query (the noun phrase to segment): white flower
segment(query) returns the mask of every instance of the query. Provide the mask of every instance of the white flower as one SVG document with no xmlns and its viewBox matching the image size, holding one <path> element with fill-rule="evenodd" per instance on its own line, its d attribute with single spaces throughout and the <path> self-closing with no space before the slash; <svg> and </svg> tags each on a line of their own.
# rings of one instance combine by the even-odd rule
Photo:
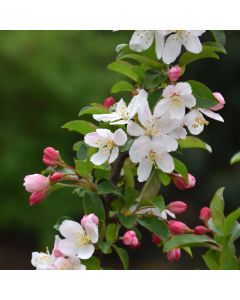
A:
<svg viewBox="0 0 240 300">
<path fill-rule="evenodd" d="M 161 116 L 166 113 L 170 113 L 169 114 L 172 119 L 176 119 L 180 120 L 184 117 L 185 113 L 185 107 L 190 108 L 194 107 L 196 104 L 196 100 L 194 96 L 192 94 L 192 90 L 190 85 L 191 84 L 187 83 L 180 82 L 175 85 L 170 85 L 166 87 L 163 91 L 163 94 L 162 94 L 164 98 L 158 102 L 155 108 L 155 115 L 157 116 Z"/>
<path fill-rule="evenodd" d="M 153 138 L 153 139 L 147 136 L 142 136 L 133 142 L 129 152 L 130 158 L 134 163 L 139 163 L 137 171 L 138 177 L 138 181 L 141 182 L 146 181 L 150 175 L 153 167 L 154 166 L 164 172 L 169 173 L 174 170 L 174 165 L 173 158 L 169 154 L 164 146 L 159 143 L 158 139 Z"/>
<path fill-rule="evenodd" d="M 98 229 L 97 225 L 91 222 L 87 223 L 84 228 L 78 223 L 74 221 L 66 220 L 60 225 L 59 230 L 61 235 L 66 238 L 60 241 L 58 247 L 61 252 L 66 256 L 72 256 L 77 255 L 78 258 L 83 259 L 89 259 L 93 255 L 94 251 L 94 245 L 92 245 L 98 241 Z"/>
<path fill-rule="evenodd" d="M 142 207 L 144 208 L 140 208 L 136 213 L 136 214 L 143 215 L 152 215 L 157 217 L 161 219 L 167 220 L 167 216 L 169 215 L 170 217 L 175 218 L 175 214 L 166 209 L 165 209 L 162 211 L 161 211 L 156 207 Z"/>
<path fill-rule="evenodd" d="M 68 258 L 62 257 L 60 257 L 55 260 L 54 265 L 55 269 L 58 270 L 86 270 L 86 269 L 85 265 L 82 265 L 80 259 L 79 259 L 75 256 L 71 256 L 73 257 L 66 257 Z"/>
<path fill-rule="evenodd" d="M 217 113 L 211 111 L 211 110 L 199 108 L 200 109 L 194 109 L 189 112 L 185 117 L 185 122 L 184 122 L 191 134 L 196 135 L 200 134 L 203 130 L 204 129 L 204 125 L 208 125 L 210 123 L 204 118 L 203 114 L 211 118 L 221 122 L 224 122 L 223 118 Z"/>
<path fill-rule="evenodd" d="M 84 139 L 85 143 L 93 147 L 99 148 L 99 151 L 91 157 L 91 162 L 96 165 L 100 165 L 107 161 L 108 159 L 109 163 L 111 163 L 116 160 L 117 157 L 119 153 L 119 149 L 118 146 L 122 146 L 126 143 L 127 139 L 127 135 L 126 134 L 122 129 L 117 129 L 113 134 L 110 130 L 106 129 L 97 129 L 96 132 L 89 133 L 85 135 Z"/>
<path fill-rule="evenodd" d="M 57 258 L 53 255 L 48 254 L 50 253 L 37 252 L 33 252 L 32 255 L 31 264 L 38 270 L 55 270 L 54 263 L 56 259 Z"/>
<path fill-rule="evenodd" d="M 122 125 L 126 124 L 134 117 L 137 112 L 139 107 L 141 104 L 143 100 L 147 98 L 147 93 L 145 90 L 141 89 L 138 95 L 134 96 L 127 107 L 126 102 L 122 99 L 118 102 L 116 106 L 116 110 L 114 112 L 107 114 L 95 114 L 94 113 L 93 118 L 98 121 L 110 122 L 110 124 L 115 125 Z"/>
<path fill-rule="evenodd" d="M 164 46 L 164 36 L 172 31 L 156 30 L 138 30 L 136 31 L 135 31 L 131 39 L 129 44 L 130 48 L 131 49 L 137 52 L 141 52 L 147 50 L 152 44 L 155 37 L 155 49 L 157 56 L 159 60 L 162 56 L 162 54 Z"/>
<path fill-rule="evenodd" d="M 169 64 L 175 61 L 176 59 L 180 54 L 182 45 L 189 51 L 193 53 L 200 53 L 202 50 L 202 46 L 200 41 L 198 37 L 202 35 L 205 31 L 203 30 L 195 30 L 189 31 L 183 30 L 179 30 L 174 33 L 175 34 L 170 34 L 167 38 L 165 44 L 162 55 L 162 58 L 165 63 Z"/>
</svg>

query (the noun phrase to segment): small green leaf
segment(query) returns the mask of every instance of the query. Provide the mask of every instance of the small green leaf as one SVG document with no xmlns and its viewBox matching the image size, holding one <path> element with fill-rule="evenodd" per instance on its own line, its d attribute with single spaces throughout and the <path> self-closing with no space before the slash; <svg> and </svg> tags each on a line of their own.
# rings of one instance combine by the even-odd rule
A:
<svg viewBox="0 0 240 300">
<path fill-rule="evenodd" d="M 132 215 L 126 216 L 123 214 L 119 214 L 118 217 L 120 222 L 125 228 L 129 229 L 135 226 L 136 224 L 137 217 L 136 215 Z"/>
<path fill-rule="evenodd" d="M 192 258 L 193 258 L 193 255 L 190 247 L 182 247 L 183 250 Z"/>
<path fill-rule="evenodd" d="M 224 221 L 224 203 L 223 194 L 224 188 L 220 188 L 215 194 L 211 201 L 210 206 L 212 220 L 214 224 L 218 229 L 221 233 L 223 231 Z"/>
<path fill-rule="evenodd" d="M 90 191 L 85 191 L 83 201 L 85 214 L 89 214 L 94 213 L 97 215 L 100 220 L 104 222 L 105 218 L 105 212 L 101 198 L 95 193 Z"/>
<path fill-rule="evenodd" d="M 159 68 L 161 67 L 161 63 L 158 61 L 152 59 L 144 55 L 140 54 L 135 54 L 134 52 L 132 53 L 127 53 L 130 51 L 123 51 L 117 56 L 117 60 L 128 59 L 130 59 L 139 62 L 141 64 L 148 66 L 152 68 Z"/>
<path fill-rule="evenodd" d="M 104 114 L 109 113 L 109 111 L 105 106 L 99 107 L 88 106 L 83 108 L 82 108 L 79 113 L 79 117 L 87 114 L 87 115 L 91 114 L 89 115 L 98 114 Z"/>
<path fill-rule="evenodd" d="M 174 162 L 175 168 L 174 170 L 182 176 L 186 183 L 188 183 L 188 170 L 185 164 L 181 161 L 175 158 L 173 158 Z"/>
<path fill-rule="evenodd" d="M 75 121 L 71 121 L 63 125 L 62 128 L 67 129 L 70 131 L 75 131 L 83 135 L 84 135 L 90 132 L 94 132 L 97 128 L 97 126 L 89 122 L 81 120 L 73 120 Z"/>
<path fill-rule="evenodd" d="M 240 223 L 236 222 L 234 227 L 232 231 L 232 238 L 231 236 L 232 241 L 234 241 L 238 239 L 239 237 L 240 239 Z"/>
<path fill-rule="evenodd" d="M 220 253 L 217 251 L 210 249 L 202 256 L 205 263 L 210 270 L 219 270 L 219 265 Z"/>
<path fill-rule="evenodd" d="M 115 84 L 114 85 L 111 89 L 111 93 L 117 93 L 125 91 L 131 92 L 135 90 L 134 86 L 130 83 L 127 81 L 120 81 Z"/>
<path fill-rule="evenodd" d="M 101 270 L 100 260 L 97 257 L 93 256 L 87 260 L 81 260 L 82 264 L 85 265 L 87 270 Z"/>
<path fill-rule="evenodd" d="M 191 80 L 187 82 L 191 85 L 193 94 L 195 97 L 197 102 L 197 106 L 201 108 L 208 108 L 218 104 L 218 102 L 216 98 L 214 96 L 211 90 L 206 86 L 204 84 L 194 80 Z"/>
<path fill-rule="evenodd" d="M 97 192 L 99 195 L 112 194 L 120 197 L 123 198 L 123 196 L 119 189 L 113 184 L 111 182 L 107 181 L 104 181 L 98 185 L 97 188 Z"/>
<path fill-rule="evenodd" d="M 125 270 L 127 270 L 129 266 L 129 259 L 127 251 L 125 249 L 115 246 L 117 245 L 112 245 L 113 248 L 119 257 L 122 263 Z"/>
<path fill-rule="evenodd" d="M 239 163 L 240 161 L 240 152 L 238 152 L 231 158 L 230 163 L 232 164 Z"/>
<path fill-rule="evenodd" d="M 112 248 L 111 250 L 112 242 L 107 242 L 101 241 L 97 243 L 99 244 L 98 245 L 100 249 L 103 254 L 108 254 L 112 253 Z"/>
<path fill-rule="evenodd" d="M 142 226 L 149 230 L 149 231 L 154 233 L 161 238 L 161 240 L 165 241 L 167 240 L 169 235 L 167 226 L 164 221 L 160 220 L 157 218 L 153 216 L 145 216 L 147 217 L 143 217 L 137 221 Z"/>
<path fill-rule="evenodd" d="M 220 269 L 223 270 L 237 270 L 238 268 L 238 260 L 236 256 L 236 251 L 235 247 L 233 243 L 229 238 L 225 238 L 223 243 L 222 246 L 220 258 Z"/>
<path fill-rule="evenodd" d="M 114 223 L 110 223 L 112 224 L 108 224 L 106 231 L 105 237 L 106 235 L 106 239 L 108 242 L 112 242 L 115 241 L 118 237 L 118 233 L 120 228 L 119 225 L 118 225 Z"/>
<path fill-rule="evenodd" d="M 159 170 L 158 174 L 160 179 L 161 183 L 165 186 L 169 185 L 171 181 L 171 177 L 167 174 L 162 172 L 162 171 Z"/>
<path fill-rule="evenodd" d="M 229 214 L 226 218 L 224 222 L 224 226 L 223 229 L 224 233 L 226 236 L 231 235 L 236 224 L 238 219 L 240 218 L 240 208 L 238 208 L 238 209 Z"/>
<path fill-rule="evenodd" d="M 217 244 L 214 240 L 209 237 L 205 235 L 204 235 L 184 234 L 182 235 L 174 236 L 168 241 L 164 244 L 163 251 L 166 252 L 167 252 L 173 249 L 185 247 L 189 246 L 190 247 L 202 246 L 203 247 L 211 247 L 211 245 L 217 245 Z"/>
<path fill-rule="evenodd" d="M 92 170 L 92 165 L 90 161 L 89 160 L 85 161 L 79 160 L 75 160 L 75 165 L 77 173 L 81 176 L 87 177 L 91 175 L 90 174 Z"/>
<path fill-rule="evenodd" d="M 123 170 L 125 178 L 126 188 L 127 189 L 129 187 L 133 189 L 135 185 L 134 175 L 133 170 L 133 163 L 129 160 L 131 159 L 126 159 L 124 163 Z M 126 198 L 126 195 L 125 196 Z"/>
<path fill-rule="evenodd" d="M 189 136 L 185 139 L 179 139 L 178 142 L 180 146 L 182 149 L 197 148 L 206 150 L 211 153 L 212 151 L 211 146 L 206 143 L 200 139 L 196 137 Z"/>
<path fill-rule="evenodd" d="M 163 211 L 165 208 L 165 204 L 163 196 L 160 196 L 156 197 L 153 201 L 153 205 L 159 209 L 161 211 Z"/>
<path fill-rule="evenodd" d="M 211 32 L 215 41 L 220 44 L 224 46 L 226 42 L 226 38 L 225 34 L 223 30 L 211 30 Z"/>
<path fill-rule="evenodd" d="M 78 142 L 78 143 L 74 145 L 74 150 L 77 151 L 77 158 L 78 160 L 82 160 L 82 161 L 87 159 L 87 155 L 89 150 L 89 146 L 84 143 L 84 141 L 82 141 Z"/>
<path fill-rule="evenodd" d="M 159 71 L 149 70 L 145 73 L 144 82 L 144 88 L 150 90 L 154 89 L 158 87 L 168 78 L 167 74 L 162 71 L 161 72 Z"/>
<path fill-rule="evenodd" d="M 149 178 L 142 189 L 142 190 L 137 200 L 139 202 L 142 204 L 145 204 L 145 202 L 150 203 L 158 194 L 159 193 L 161 184 L 158 177 L 157 172 L 153 171 Z"/>
<path fill-rule="evenodd" d="M 139 195 L 139 191 L 135 190 L 133 187 L 129 186 L 128 186 L 125 191 L 125 196 L 124 200 L 127 207 L 129 207 L 135 204 L 136 203 L 136 199 L 137 199 Z"/>
<path fill-rule="evenodd" d="M 132 144 L 134 140 L 132 139 L 128 139 L 128 141 L 124 144 L 126 145 L 124 145 L 120 147 L 119 146 L 120 152 L 125 152 L 129 150 L 132 145 Z"/>
<path fill-rule="evenodd" d="M 108 69 L 110 70 L 126 76 L 136 82 L 139 82 L 139 76 L 138 74 L 131 64 L 124 61 L 116 61 L 108 65 Z"/>
</svg>

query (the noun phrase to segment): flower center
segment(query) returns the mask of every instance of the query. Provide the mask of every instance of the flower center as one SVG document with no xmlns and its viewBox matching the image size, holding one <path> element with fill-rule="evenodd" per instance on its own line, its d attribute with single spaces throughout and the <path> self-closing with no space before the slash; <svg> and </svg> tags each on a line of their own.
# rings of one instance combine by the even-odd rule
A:
<svg viewBox="0 0 240 300">
<path fill-rule="evenodd" d="M 198 128 L 196 127 L 201 126 L 207 125 L 210 123 L 202 116 L 198 116 L 200 117 L 197 117 L 195 121 L 197 122 L 192 125 L 193 128 Z"/>
<path fill-rule="evenodd" d="M 119 112 L 122 117 L 124 120 L 128 120 L 129 118 L 129 112 L 128 114 L 126 106 L 122 106 Z"/>
<path fill-rule="evenodd" d="M 172 102 L 172 105 L 176 106 L 180 106 L 182 103 L 181 97 L 175 94 L 175 96 L 174 94 L 171 98 Z"/>
<path fill-rule="evenodd" d="M 79 234 L 74 238 L 76 239 L 74 239 L 77 246 L 79 247 L 83 245 L 89 244 L 90 240 L 89 236 L 85 234 Z"/>
</svg>

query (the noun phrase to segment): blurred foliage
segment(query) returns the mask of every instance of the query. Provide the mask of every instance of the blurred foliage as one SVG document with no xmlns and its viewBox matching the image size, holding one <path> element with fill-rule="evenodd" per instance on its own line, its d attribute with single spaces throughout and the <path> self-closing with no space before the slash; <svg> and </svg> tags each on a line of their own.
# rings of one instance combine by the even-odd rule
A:
<svg viewBox="0 0 240 300">
<path fill-rule="evenodd" d="M 1 189 L 0 212 L 0 232 L 7 241 L 18 237 L 15 247 L 20 247 L 21 243 L 30 243 L 28 250 L 26 261 L 19 262 L 19 268 L 30 265 L 31 250 L 45 249 L 46 245 L 51 246 L 54 234 L 53 226 L 60 215 L 70 215 L 78 220 L 81 216 L 82 206 L 78 196 L 68 191 L 59 191 L 51 196 L 39 206 L 29 208 L 28 200 L 29 194 L 25 192 L 22 185 L 24 176 L 28 174 L 37 173 L 44 168 L 41 161 L 43 148 L 50 145 L 59 150 L 66 161 L 72 164 L 73 156 L 72 144 L 80 139 L 78 134 L 69 132 L 60 128 L 63 124 L 76 118 L 81 107 L 91 102 L 102 102 L 110 93 L 110 89 L 117 79 L 124 79 L 120 76 L 106 69 L 106 66 L 115 59 L 115 46 L 121 43 L 128 43 L 132 32 L 90 31 L 0 31 L 0 38 L 0 140 Z M 225 195 L 227 212 L 239 206 L 240 184 L 240 165 L 230 166 L 229 161 L 233 154 L 240 149 L 239 129 L 240 111 L 240 92 L 239 88 L 240 60 L 239 48 L 240 38 L 240 31 L 227 31 L 227 56 L 222 56 L 221 61 L 208 59 L 197 62 L 188 68 L 182 80 L 198 80 L 206 84 L 213 90 L 221 92 L 224 96 L 227 104 L 222 112 L 226 124 L 211 122 L 209 128 L 202 135 L 203 140 L 212 146 L 213 150 L 212 154 L 199 150 L 186 150 L 187 155 L 183 157 L 190 171 L 197 177 L 197 185 L 195 189 L 184 192 L 178 191 L 172 186 L 166 188 L 165 197 L 168 201 L 176 199 L 186 200 L 189 205 L 189 211 L 183 219 L 193 226 L 198 224 L 197 219 L 199 208 L 208 204 L 214 191 L 221 186 L 226 186 Z M 187 264 L 163 265 L 162 256 L 158 257 L 156 248 L 150 244 L 150 238 L 146 236 L 146 243 L 150 260 L 140 263 L 146 249 L 142 248 L 134 255 L 132 268 L 151 268 L 150 253 L 156 262 L 154 267 L 163 268 L 195 268 L 190 259 Z"/>
</svg>

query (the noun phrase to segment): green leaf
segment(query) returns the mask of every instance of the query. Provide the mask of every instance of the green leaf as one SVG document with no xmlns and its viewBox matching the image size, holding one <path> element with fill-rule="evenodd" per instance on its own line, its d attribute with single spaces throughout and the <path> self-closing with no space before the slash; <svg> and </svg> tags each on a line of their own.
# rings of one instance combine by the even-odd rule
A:
<svg viewBox="0 0 240 300">
<path fill-rule="evenodd" d="M 224 46 L 226 42 L 226 37 L 224 31 L 220 30 L 211 30 L 211 32 L 215 41 L 220 44 Z"/>
<path fill-rule="evenodd" d="M 97 126 L 89 122 L 81 120 L 73 120 L 75 121 L 71 121 L 63 125 L 62 128 L 67 129 L 70 131 L 75 131 L 83 135 L 84 135 L 90 132 L 94 132 L 97 128 Z"/>
<path fill-rule="evenodd" d="M 82 265 L 85 265 L 87 270 L 101 270 L 100 260 L 97 257 L 93 256 L 90 259 L 86 260 L 82 260 L 80 261 L 84 264 Z"/>
<path fill-rule="evenodd" d="M 122 51 L 123 49 L 128 48 L 128 44 L 120 44 L 116 46 L 116 52 L 118 53 Z"/>
<path fill-rule="evenodd" d="M 118 196 L 122 198 L 124 198 L 121 192 L 120 191 L 115 185 L 108 181 L 104 181 L 98 185 L 97 188 L 97 193 L 100 195 L 112 194 Z"/>
<path fill-rule="evenodd" d="M 80 110 L 79 115 L 79 117 L 87 114 L 87 115 L 91 114 L 89 115 L 98 114 L 104 114 L 109 113 L 109 110 L 104 106 L 99 107 L 87 106 L 88 107 L 84 107 Z"/>
<path fill-rule="evenodd" d="M 133 189 L 135 185 L 135 181 L 134 178 L 132 162 L 131 163 L 130 159 L 126 159 L 124 163 L 123 169 L 125 178 L 126 189 L 127 188 L 129 187 Z M 125 196 L 126 198 L 126 195 Z"/>
<path fill-rule="evenodd" d="M 124 200 L 127 207 L 129 207 L 135 204 L 136 203 L 136 199 L 137 199 L 139 195 L 139 191 L 135 190 L 133 187 L 129 186 L 128 186 L 125 191 L 125 196 Z"/>
<path fill-rule="evenodd" d="M 218 102 L 216 98 L 214 96 L 211 90 L 206 86 L 204 84 L 194 80 L 191 80 L 187 82 L 191 85 L 193 94 L 195 96 L 197 104 L 198 107 L 203 108 L 208 108 L 218 104 Z"/>
<path fill-rule="evenodd" d="M 132 215 L 126 216 L 123 214 L 119 214 L 118 217 L 120 222 L 125 228 L 129 229 L 135 226 L 136 224 L 137 217 L 136 215 Z"/>
<path fill-rule="evenodd" d="M 130 83 L 127 81 L 120 81 L 115 84 L 114 85 L 111 89 L 111 93 L 117 93 L 125 91 L 131 92 L 135 90 L 134 86 Z"/>
<path fill-rule="evenodd" d="M 149 178 L 142 189 L 142 190 L 137 200 L 137 201 L 141 203 L 142 205 L 146 203 L 147 204 L 151 203 L 151 202 L 158 194 L 159 193 L 161 184 L 158 177 L 157 172 L 153 171 Z"/>
<path fill-rule="evenodd" d="M 217 245 L 217 244 L 214 240 L 209 237 L 205 235 L 204 235 L 185 234 L 181 235 L 174 236 L 168 241 L 164 244 L 163 251 L 166 252 L 167 252 L 173 249 L 185 247 L 187 246 L 192 247 L 200 246 L 205 247 L 211 247 L 211 245 Z"/>
<path fill-rule="evenodd" d="M 193 255 L 190 247 L 183 247 L 182 249 L 192 258 L 193 258 Z"/>
<path fill-rule="evenodd" d="M 238 152 L 231 158 L 230 163 L 232 164 L 239 163 L 240 161 L 240 151 Z"/>
<path fill-rule="evenodd" d="M 92 169 L 92 165 L 90 161 L 89 160 L 85 161 L 79 160 L 75 160 L 75 165 L 77 173 L 81 176 L 87 177 L 90 176 Z"/>
<path fill-rule="evenodd" d="M 161 67 L 161 63 L 141 54 L 129 53 L 129 51 L 123 51 L 117 56 L 117 60 L 128 59 L 130 59 L 139 62 L 141 64 L 148 66 L 152 68 L 159 68 Z"/>
<path fill-rule="evenodd" d="M 173 158 L 174 162 L 175 168 L 174 170 L 182 176 L 186 183 L 188 183 L 188 170 L 185 164 L 179 160 L 175 158 Z"/>
<path fill-rule="evenodd" d="M 214 250 L 210 249 L 202 256 L 205 263 L 210 270 L 219 270 L 219 265 L 220 253 Z"/>
<path fill-rule="evenodd" d="M 235 254 L 236 250 L 234 245 L 232 241 L 228 238 L 225 238 L 223 243 L 222 246 L 220 258 L 220 269 L 223 270 L 237 270 L 238 268 L 238 260 Z"/>
<path fill-rule="evenodd" d="M 227 236 L 232 234 L 234 228 L 237 222 L 237 221 L 240 217 L 240 208 L 238 208 L 238 209 L 229 214 L 226 218 L 224 222 L 223 230 L 225 235 Z"/>
<path fill-rule="evenodd" d="M 212 151 L 211 146 L 206 143 L 200 139 L 196 137 L 189 136 L 185 139 L 179 139 L 178 142 L 180 146 L 182 149 L 197 148 L 206 150 L 211 153 Z"/>
<path fill-rule="evenodd" d="M 106 231 L 105 237 L 106 235 L 106 240 L 109 242 L 111 242 L 115 241 L 118 237 L 119 229 L 120 229 L 119 225 L 118 225 L 114 223 L 110 223 L 112 224 L 108 224 Z"/>
<path fill-rule="evenodd" d="M 158 174 L 160 179 L 161 183 L 165 186 L 169 185 L 171 181 L 171 177 L 167 174 L 162 172 L 162 171 L 159 170 Z"/>
<path fill-rule="evenodd" d="M 127 251 L 125 249 L 115 246 L 117 245 L 112 245 L 113 248 L 119 257 L 122 263 L 125 270 L 127 270 L 129 266 L 129 259 Z"/>
<path fill-rule="evenodd" d="M 154 233 L 161 238 L 161 240 L 165 241 L 168 239 L 169 235 L 167 225 L 161 220 L 153 216 L 145 216 L 147 217 L 143 217 L 137 221 L 142 226 L 149 230 L 149 231 Z"/>
<path fill-rule="evenodd" d="M 104 179 L 109 179 L 110 173 L 110 171 L 108 170 L 99 169 L 95 169 L 94 172 L 94 176 L 97 180 Z"/>
<path fill-rule="evenodd" d="M 217 42 L 209 41 L 208 42 L 204 42 L 203 45 L 205 47 L 211 48 L 212 51 L 219 52 L 225 54 L 227 53 L 226 50 L 222 44 Z"/>
<path fill-rule="evenodd" d="M 152 201 L 154 206 L 156 207 L 161 211 L 163 211 L 165 208 L 165 204 L 163 196 L 159 196 L 157 197 Z"/>
<path fill-rule="evenodd" d="M 101 242 L 98 242 L 98 245 L 100 249 L 103 254 L 108 254 L 112 253 L 112 248 L 111 250 L 112 242 L 108 241 L 110 242 L 106 241 L 108 242 L 99 241 Z"/>
<path fill-rule="evenodd" d="M 89 149 L 89 146 L 85 144 L 84 140 L 79 142 L 74 145 L 74 150 L 77 151 L 77 159 L 80 160 L 86 160 L 87 158 L 88 153 Z"/>
<path fill-rule="evenodd" d="M 138 74 L 131 64 L 128 63 L 124 61 L 116 61 L 108 65 L 108 69 L 110 70 L 126 76 L 136 82 L 139 82 L 140 79 Z"/>
<path fill-rule="evenodd" d="M 158 71 L 150 70 L 149 70 L 145 73 L 144 82 L 144 88 L 150 90 L 154 89 L 160 86 L 162 82 L 164 82 L 168 77 L 166 73 Z"/>
<path fill-rule="evenodd" d="M 121 152 L 125 152 L 129 150 L 132 145 L 132 144 L 134 140 L 132 139 L 128 139 L 126 143 L 125 144 L 125 145 L 119 147 L 120 151 Z"/>
<path fill-rule="evenodd" d="M 231 237 L 233 241 L 238 240 L 236 239 L 240 238 L 240 223 L 236 222 L 232 232 L 232 237 Z"/>
<path fill-rule="evenodd" d="M 103 221 L 104 223 L 105 217 L 105 212 L 101 198 L 95 193 L 90 191 L 85 191 L 84 197 L 83 200 L 85 214 L 89 214 L 94 213 L 98 216 L 99 220 Z"/>
<path fill-rule="evenodd" d="M 223 194 L 224 188 L 220 188 L 215 194 L 211 201 L 210 205 L 211 215 L 213 223 L 218 229 L 221 233 L 223 231 L 224 221 L 224 203 Z"/>
</svg>

